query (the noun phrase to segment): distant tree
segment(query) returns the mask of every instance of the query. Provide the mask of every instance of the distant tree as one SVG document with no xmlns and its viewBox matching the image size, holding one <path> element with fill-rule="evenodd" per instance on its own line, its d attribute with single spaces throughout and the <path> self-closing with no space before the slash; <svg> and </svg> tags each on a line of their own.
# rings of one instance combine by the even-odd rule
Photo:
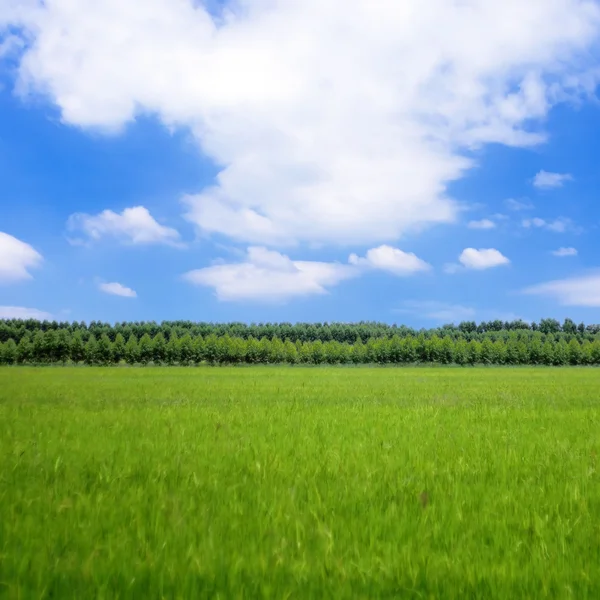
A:
<svg viewBox="0 0 600 600">
<path fill-rule="evenodd" d="M 109 337 L 106 333 L 102 333 L 99 338 L 97 342 L 96 354 L 98 363 L 104 365 L 110 364 L 113 360 L 112 349 L 112 344 Z"/>
<path fill-rule="evenodd" d="M 285 341 L 284 345 L 285 359 L 288 364 L 296 364 L 298 361 L 298 354 L 296 345 L 289 339 Z"/>
<path fill-rule="evenodd" d="M 494 348 L 493 343 L 490 338 L 485 338 L 481 344 L 480 349 L 480 363 L 488 365 L 494 363 Z"/>
<path fill-rule="evenodd" d="M 555 319 L 542 319 L 538 327 L 540 332 L 547 334 L 553 334 L 561 332 L 561 326 L 559 322 Z"/>
<path fill-rule="evenodd" d="M 582 359 L 583 355 L 581 345 L 574 337 L 568 344 L 568 360 L 571 365 L 579 365 L 582 363 Z"/>
<path fill-rule="evenodd" d="M 458 328 L 460 332 L 467 333 L 475 333 L 477 330 L 477 324 L 473 321 L 464 321 L 459 324 Z"/>
<path fill-rule="evenodd" d="M 196 351 L 201 350 L 200 345 L 202 344 L 203 340 L 202 336 L 198 336 L 194 341 L 190 334 L 186 333 L 180 340 L 179 344 L 180 352 L 180 362 L 184 365 L 189 365 L 191 361 L 196 362 Z M 202 351 L 197 353 L 202 354 Z"/>
<path fill-rule="evenodd" d="M 17 360 L 17 345 L 13 339 L 9 338 L 6 342 L 0 344 L 0 364 L 6 364 L 10 365 L 14 364 Z"/>
<path fill-rule="evenodd" d="M 591 364 L 598 365 L 600 365 L 600 340 L 596 339 L 592 344 L 592 348 L 590 353 L 591 357 Z"/>
<path fill-rule="evenodd" d="M 20 340 L 17 346 L 17 362 L 23 364 L 32 361 L 33 355 L 33 349 L 31 331 L 26 331 Z"/>
<path fill-rule="evenodd" d="M 169 365 L 173 365 L 179 363 L 181 359 L 181 350 L 180 341 L 177 332 L 173 331 L 170 336 L 168 341 L 166 345 L 165 353 L 165 357 L 166 361 Z"/>
<path fill-rule="evenodd" d="M 350 355 L 352 363 L 357 364 L 365 364 L 367 355 L 365 347 L 362 341 L 361 337 L 357 337 L 357 338 L 352 347 Z"/>
<path fill-rule="evenodd" d="M 589 340 L 585 340 L 581 347 L 581 365 L 594 365 L 593 354 L 593 344 Z"/>
<path fill-rule="evenodd" d="M 260 362 L 261 356 L 261 346 L 258 340 L 251 336 L 246 343 L 246 347 L 245 351 L 246 361 L 251 364 L 256 364 Z"/>
<path fill-rule="evenodd" d="M 36 363 L 40 363 L 44 361 L 45 353 L 45 348 L 44 333 L 41 329 L 35 332 L 32 342 L 32 362 Z"/>
<path fill-rule="evenodd" d="M 98 350 L 98 344 L 96 339 L 94 335 L 91 335 L 85 345 L 84 354 L 84 358 L 86 363 L 90 365 L 95 365 L 99 363 Z"/>
<path fill-rule="evenodd" d="M 481 353 L 482 345 L 478 340 L 473 340 L 468 343 L 467 354 L 467 358 L 468 364 L 474 365 L 479 363 L 481 360 Z"/>
<path fill-rule="evenodd" d="M 207 340 L 209 336 L 205 339 L 202 335 L 198 335 L 198 336 L 192 339 L 191 348 L 190 360 L 195 364 L 199 364 L 207 360 L 209 360 L 208 355 L 208 347 Z M 184 354 L 183 350 L 185 335 L 182 341 L 182 359 Z M 216 346 L 215 348 L 215 354 L 216 352 Z"/>
<path fill-rule="evenodd" d="M 138 343 L 138 359 L 140 363 L 144 364 L 148 364 L 153 358 L 153 348 L 152 339 L 148 333 L 144 333 L 140 339 Z"/>
<path fill-rule="evenodd" d="M 69 351 L 70 359 L 76 364 L 85 360 L 85 344 L 82 337 L 81 331 L 75 331 L 72 335 L 70 339 L 69 347 Z"/>
<path fill-rule="evenodd" d="M 560 366 L 568 364 L 569 360 L 569 347 L 565 340 L 561 340 L 555 344 L 554 353 L 554 365 Z"/>
<path fill-rule="evenodd" d="M 128 364 L 133 365 L 137 363 L 139 359 L 138 344 L 136 335 L 133 333 L 131 333 L 126 343 L 124 351 L 124 359 Z"/>
<path fill-rule="evenodd" d="M 166 356 L 166 344 L 165 338 L 162 332 L 158 332 L 154 337 L 152 341 L 152 361 L 158 364 L 165 362 Z"/>
<path fill-rule="evenodd" d="M 126 342 L 124 336 L 119 332 L 115 337 L 115 339 L 112 345 L 112 356 L 113 362 L 117 364 L 124 360 L 126 355 Z"/>
<path fill-rule="evenodd" d="M 543 353 L 543 348 L 541 340 L 539 337 L 533 337 L 528 347 L 528 357 L 527 362 L 534 365 L 543 363 L 542 357 Z"/>
<path fill-rule="evenodd" d="M 318 339 L 311 343 L 311 363 L 317 365 L 323 363 L 325 358 L 325 353 L 323 343 L 320 339 Z"/>
</svg>

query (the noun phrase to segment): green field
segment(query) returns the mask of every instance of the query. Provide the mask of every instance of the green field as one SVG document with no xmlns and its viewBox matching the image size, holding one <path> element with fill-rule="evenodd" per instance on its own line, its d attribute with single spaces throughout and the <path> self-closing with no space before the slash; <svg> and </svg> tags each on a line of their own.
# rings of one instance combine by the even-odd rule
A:
<svg viewBox="0 0 600 600">
<path fill-rule="evenodd" d="M 600 369 L 286 368 L 22 368 L 0 368 L 0 596 L 10 598 L 451 598 L 600 598 L 600 476 L 597 463 L 600 446 Z"/>
</svg>

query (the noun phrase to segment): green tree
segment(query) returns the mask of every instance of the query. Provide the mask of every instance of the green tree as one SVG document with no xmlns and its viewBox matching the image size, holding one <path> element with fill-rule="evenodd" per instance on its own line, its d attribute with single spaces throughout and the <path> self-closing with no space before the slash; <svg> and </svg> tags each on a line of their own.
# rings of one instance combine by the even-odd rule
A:
<svg viewBox="0 0 600 600">
<path fill-rule="evenodd" d="M 191 346 L 190 361 L 195 364 L 199 364 L 205 361 L 209 361 L 208 352 L 208 347 L 207 340 L 201 334 L 191 340 Z M 182 340 L 182 357 L 183 355 L 183 342 L 184 337 Z M 216 346 L 215 349 L 216 352 Z"/>
<path fill-rule="evenodd" d="M 473 340 L 468 343 L 467 356 L 468 364 L 474 365 L 479 363 L 481 360 L 481 353 L 482 345 L 478 340 Z"/>
<path fill-rule="evenodd" d="M 32 337 L 30 332 L 27 330 L 20 340 L 17 346 L 17 362 L 21 364 L 26 363 L 31 361 L 33 356 L 33 350 Z"/>
<path fill-rule="evenodd" d="M 569 349 L 568 345 L 564 339 L 562 339 L 555 345 L 554 352 L 554 365 L 560 366 L 568 364 L 569 360 Z"/>
<path fill-rule="evenodd" d="M 568 344 L 568 362 L 572 365 L 578 365 L 582 364 L 582 360 L 583 356 L 582 348 L 580 344 L 574 337 Z"/>
<path fill-rule="evenodd" d="M 54 358 L 56 361 L 65 364 L 70 358 L 70 350 L 71 336 L 68 330 L 64 329 L 60 329 L 57 334 L 56 341 Z"/>
<path fill-rule="evenodd" d="M 325 353 L 323 343 L 320 339 L 318 339 L 311 343 L 311 363 L 316 365 L 323 364 L 325 357 Z"/>
<path fill-rule="evenodd" d="M 447 335 L 443 337 L 440 346 L 440 353 L 439 360 L 444 364 L 451 364 L 454 360 L 454 342 L 450 336 Z"/>
<path fill-rule="evenodd" d="M 172 331 L 172 332 L 166 345 L 165 356 L 167 364 L 172 365 L 179 363 L 181 360 L 181 348 L 179 339 L 178 335 L 176 331 Z"/>
<path fill-rule="evenodd" d="M 547 365 L 554 365 L 554 345 L 548 339 L 543 343 L 541 357 L 542 364 Z"/>
<path fill-rule="evenodd" d="M 14 364 L 17 360 L 17 345 L 14 340 L 11 338 L 5 342 L 0 345 L 0 364 L 6 364 L 10 365 Z"/>
<path fill-rule="evenodd" d="M 494 363 L 494 349 L 492 340 L 488 336 L 481 342 L 480 359 L 480 363 L 487 365 Z"/>
<path fill-rule="evenodd" d="M 192 361 L 196 363 L 196 351 L 198 348 L 198 354 L 202 355 L 201 349 L 199 348 L 199 344 L 203 341 L 200 335 L 196 340 L 196 345 L 188 332 L 180 340 L 179 344 L 180 350 L 180 361 L 182 365 L 189 365 Z"/>
<path fill-rule="evenodd" d="M 126 351 L 126 342 L 124 336 L 119 332 L 115 337 L 115 339 L 112 345 L 112 358 L 114 363 L 118 364 L 125 359 Z"/>
<path fill-rule="evenodd" d="M 127 364 L 133 365 L 137 363 L 139 359 L 138 344 L 137 338 L 135 334 L 131 333 L 128 338 L 124 351 L 124 358 Z"/>
<path fill-rule="evenodd" d="M 98 344 L 96 338 L 92 333 L 89 338 L 85 345 L 84 356 L 85 362 L 90 365 L 95 365 L 99 363 L 98 350 Z"/>
<path fill-rule="evenodd" d="M 148 333 L 143 334 L 138 343 L 138 356 L 139 362 L 145 365 L 149 363 L 153 358 L 153 346 L 152 339 Z"/>
<path fill-rule="evenodd" d="M 107 334 L 103 332 L 97 342 L 96 354 L 98 363 L 103 365 L 107 365 L 111 363 L 113 359 L 112 352 L 112 344 Z"/>
<path fill-rule="evenodd" d="M 592 348 L 590 353 L 591 355 L 591 364 L 598 365 L 600 365 L 600 339 L 596 339 L 592 344 Z"/>
<path fill-rule="evenodd" d="M 454 362 L 459 365 L 466 365 L 468 362 L 468 342 L 463 338 L 461 338 L 456 341 L 454 348 Z"/>
<path fill-rule="evenodd" d="M 36 363 L 40 363 L 44 361 L 44 335 L 43 331 L 37 330 L 35 334 L 32 341 L 32 362 Z"/>
<path fill-rule="evenodd" d="M 71 360 L 76 364 L 85 360 L 85 345 L 80 331 L 75 331 L 71 337 L 70 342 L 70 346 L 69 351 Z"/>
<path fill-rule="evenodd" d="M 593 346 L 590 340 L 585 339 L 581 346 L 581 365 L 593 365 Z"/>
<path fill-rule="evenodd" d="M 154 363 L 159 364 L 165 362 L 166 356 L 166 343 L 164 335 L 160 332 L 154 336 L 152 343 L 152 359 Z"/>
<path fill-rule="evenodd" d="M 286 362 L 286 358 L 285 345 L 278 337 L 274 337 L 270 343 L 270 347 L 268 361 L 273 364 L 282 364 Z"/>
<path fill-rule="evenodd" d="M 284 343 L 285 361 L 289 364 L 296 364 L 298 361 L 298 354 L 296 345 L 288 339 Z"/>
<path fill-rule="evenodd" d="M 260 360 L 260 352 L 261 348 L 260 346 L 260 342 L 251 335 L 246 341 L 246 347 L 245 351 L 246 361 L 250 364 L 257 364 Z"/>
</svg>

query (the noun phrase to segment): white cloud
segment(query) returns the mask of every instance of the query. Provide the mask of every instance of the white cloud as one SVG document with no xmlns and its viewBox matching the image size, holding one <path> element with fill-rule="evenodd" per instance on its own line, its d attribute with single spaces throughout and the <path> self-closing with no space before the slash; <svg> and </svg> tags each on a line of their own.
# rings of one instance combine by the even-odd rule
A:
<svg viewBox="0 0 600 600">
<path fill-rule="evenodd" d="M 387 271 L 399 276 L 408 275 L 418 272 L 431 270 L 431 266 L 413 253 L 408 253 L 398 249 L 383 244 L 382 246 L 368 250 L 365 257 L 359 257 L 355 254 L 350 255 L 349 260 L 349 264 Z"/>
<path fill-rule="evenodd" d="M 600 273 L 592 273 L 582 276 L 552 281 L 530 287 L 524 290 L 525 294 L 547 296 L 552 297 L 564 306 L 596 307 L 600 307 Z"/>
<path fill-rule="evenodd" d="M 529 229 L 534 228 L 543 229 L 557 233 L 564 233 L 569 230 L 578 231 L 580 228 L 575 227 L 571 220 L 564 217 L 560 217 L 552 221 L 550 221 L 537 217 L 530 219 L 524 219 L 522 222 L 522 227 Z"/>
<path fill-rule="evenodd" d="M 446 323 L 457 322 L 474 319 L 476 315 L 475 309 L 456 304 L 451 304 L 435 301 L 408 301 L 403 303 L 403 308 L 395 310 L 395 312 L 414 315 L 422 318 Z"/>
<path fill-rule="evenodd" d="M 527 202 L 519 201 L 511 198 L 506 200 L 505 204 L 510 210 L 515 211 L 520 211 L 533 209 L 535 207 L 531 203 Z"/>
<path fill-rule="evenodd" d="M 11 283 L 17 281 L 31 278 L 29 270 L 40 266 L 43 260 L 42 256 L 30 245 L 4 232 L 0 232 L 0 283 Z"/>
<path fill-rule="evenodd" d="M 553 255 L 557 257 L 573 257 L 578 255 L 578 253 L 577 249 L 570 247 L 562 247 L 552 252 Z"/>
<path fill-rule="evenodd" d="M 17 319 L 24 320 L 33 319 L 42 321 L 45 320 L 53 320 L 54 318 L 52 314 L 39 310 L 30 308 L 10 306 L 0 306 L 0 319 Z"/>
<path fill-rule="evenodd" d="M 134 290 L 121 284 L 117 282 L 113 282 L 109 283 L 100 283 L 98 287 L 102 291 L 108 294 L 124 297 L 131 298 L 136 298 L 137 294 Z"/>
<path fill-rule="evenodd" d="M 459 261 L 466 269 L 483 270 L 509 264 L 511 261 L 496 249 L 481 249 L 467 248 L 460 254 Z"/>
<path fill-rule="evenodd" d="M 541 170 L 535 177 L 533 183 L 534 186 L 540 189 L 548 189 L 559 188 L 563 186 L 565 182 L 570 181 L 574 178 L 569 174 L 564 174 L 548 172 Z"/>
<path fill-rule="evenodd" d="M 351 265 L 311 261 L 294 261 L 284 254 L 261 247 L 249 247 L 244 262 L 218 264 L 186 273 L 183 278 L 192 284 L 214 288 L 218 299 L 225 301 L 236 301 L 245 300 L 282 302 L 292 298 L 327 293 L 329 288 L 359 274 L 359 270 Z"/>
<path fill-rule="evenodd" d="M 443 269 L 446 274 L 455 274 L 460 272 L 464 270 L 466 268 L 461 265 L 462 264 L 454 263 L 449 263 L 445 264 Z"/>
<path fill-rule="evenodd" d="M 65 123 L 84 128 L 117 131 L 141 113 L 154 115 L 168 127 L 189 127 L 204 151 L 222 170 L 213 186 L 185 199 L 188 219 L 203 233 L 212 232 L 257 244 L 291 244 L 301 240 L 324 243 L 386 243 L 408 230 L 456 220 L 458 206 L 447 196 L 446 187 L 474 164 L 464 156 L 471 149 L 491 142 L 525 147 L 545 140 L 539 127 L 553 105 L 596 86 L 594 47 L 600 31 L 600 7 L 593 0 L 407 0 L 383 3 L 366 0 L 243 0 L 226 3 L 215 20 L 201 3 L 190 0 L 147 0 L 142 3 L 113 0 L 9 0 L 2 3 L 0 22 L 25 32 L 28 43 L 19 65 L 18 91 L 22 94 L 43 93 L 57 105 Z"/>
<path fill-rule="evenodd" d="M 436 301 L 408 301 L 403 303 L 403 307 L 394 311 L 398 313 L 410 314 L 425 319 L 436 321 L 440 323 L 458 323 L 462 321 L 489 321 L 498 320 L 507 321 L 524 320 L 513 313 L 505 313 L 494 310 L 474 308 L 458 304 L 454 304 Z"/>
<path fill-rule="evenodd" d="M 142 244 L 163 243 L 173 245 L 178 245 L 179 233 L 174 229 L 160 225 L 143 205 L 125 209 L 119 214 L 107 209 L 96 215 L 91 215 L 79 213 L 73 215 L 69 218 L 67 226 L 70 231 L 80 231 L 93 240 L 98 240 L 104 237 L 113 237 L 134 244 Z M 82 241 L 74 240 L 76 244 Z"/>
<path fill-rule="evenodd" d="M 496 224 L 492 220 L 488 219 L 483 219 L 481 220 L 476 220 L 468 222 L 468 228 L 472 229 L 483 230 L 487 230 L 496 228 Z"/>
</svg>

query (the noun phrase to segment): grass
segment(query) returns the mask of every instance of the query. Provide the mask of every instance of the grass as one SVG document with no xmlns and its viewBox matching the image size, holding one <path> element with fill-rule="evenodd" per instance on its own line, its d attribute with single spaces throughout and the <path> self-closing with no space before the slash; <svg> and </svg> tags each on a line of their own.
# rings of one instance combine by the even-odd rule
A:
<svg viewBox="0 0 600 600">
<path fill-rule="evenodd" d="M 600 477 L 597 464 L 600 445 L 600 370 L 585 369 L 298 369 L 274 368 L 240 369 L 0 368 L 0 597 L 13 598 L 572 598 L 600 598 Z"/>
</svg>

